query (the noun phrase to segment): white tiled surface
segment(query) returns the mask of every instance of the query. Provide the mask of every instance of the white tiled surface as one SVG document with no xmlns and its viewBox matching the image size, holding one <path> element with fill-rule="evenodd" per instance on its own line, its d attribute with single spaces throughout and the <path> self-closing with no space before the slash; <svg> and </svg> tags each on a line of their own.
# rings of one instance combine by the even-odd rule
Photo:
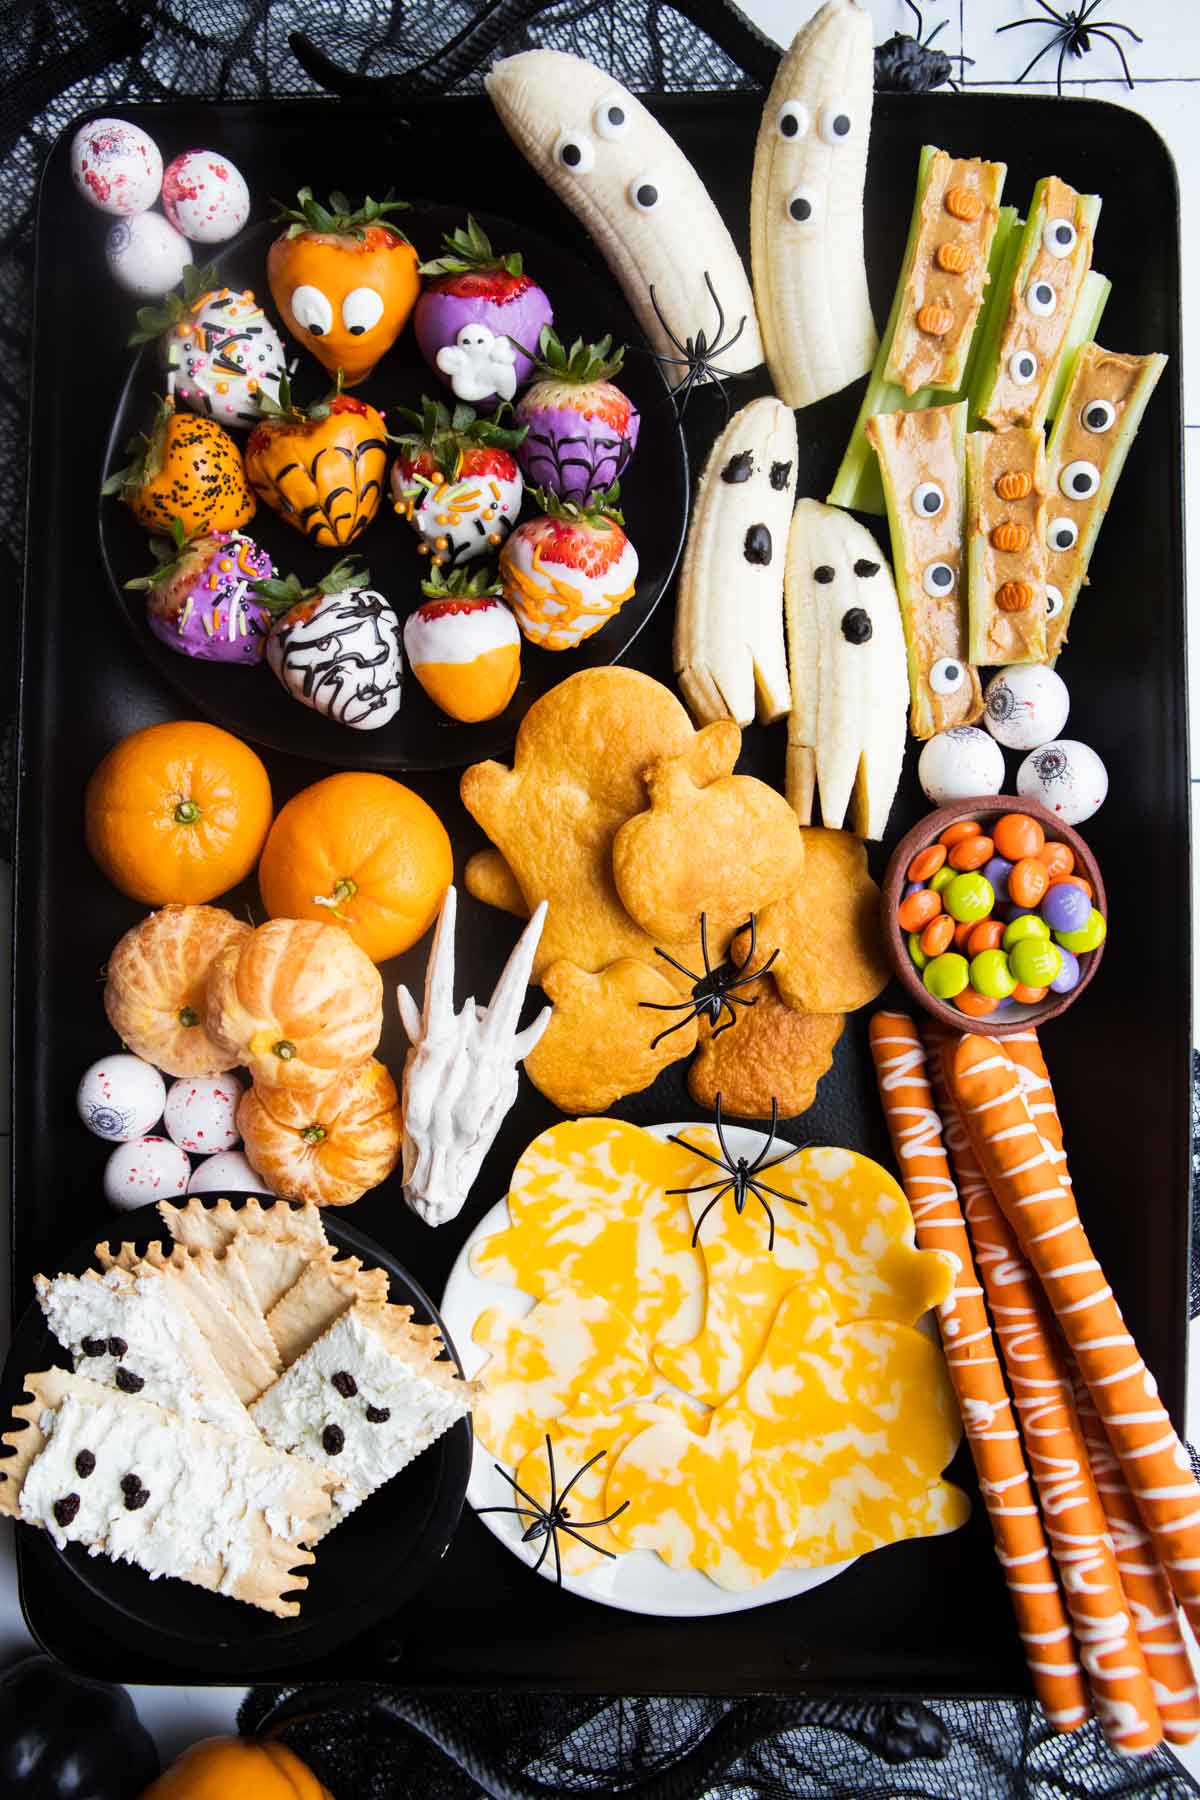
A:
<svg viewBox="0 0 1200 1800">
<path fill-rule="evenodd" d="M 1132 24 L 1145 40 L 1140 47 L 1120 34 L 1138 87 L 1132 94 L 1124 87 L 1115 50 L 1098 38 L 1084 61 L 1068 59 L 1064 67 L 1064 93 L 1087 94 L 1133 107 L 1150 119 L 1171 148 L 1178 168 L 1181 197 L 1185 320 L 1200 300 L 1200 0 L 1106 0 L 1094 22 L 1103 25 L 1105 16 Z M 945 19 L 937 47 L 971 56 L 975 65 L 965 70 L 966 87 L 999 87 L 1012 83 L 1044 39 L 1040 29 L 1029 28 L 997 35 L 995 27 L 1011 19 L 1037 15 L 1037 0 L 926 0 L 923 10 L 926 33 Z M 231 1728 L 240 1691 L 175 1688 L 132 1689 L 142 1718 L 156 1735 L 165 1759 L 196 1738 Z M 1189 567 L 1200 571 L 1200 325 L 1189 334 L 1185 364 Z M 17 1602 L 10 1527 L 0 1521 L 0 1667 L 29 1643 Z M 740 0 L 752 20 L 780 42 L 788 42 L 813 8 L 807 0 Z M 865 0 L 875 20 L 877 41 L 913 27 L 903 0 Z M 1200 625 L 1191 632 L 1192 767 L 1200 772 Z M 1194 1378 L 1190 1384 L 1188 1437 L 1200 1442 L 1200 1320 L 1194 1328 Z M 8 1237 L 6 1227 L 0 1235 L 0 1343 L 7 1342 L 8 1283 L 3 1265 Z M 1052 94 L 1056 52 L 1042 60 L 1024 91 Z M 7 871 L 0 866 L 0 944 L 8 938 L 9 893 Z M 1192 784 L 1193 841 L 1200 844 L 1200 783 Z M 0 1018 L 7 1017 L 7 958 L 0 958 Z M 1200 1746 L 1178 1753 L 1196 1778 L 1200 1778 Z M 8 1046 L 6 1033 L 0 1040 L 0 1084 L 6 1084 Z M 1193 890 L 1194 932 L 1200 932 L 1200 890 Z M 0 1184 L 7 1189 L 7 1155 L 0 1156 Z M 7 1216 L 7 1195 L 0 1192 L 0 1222 Z M 1061 10 L 1081 0 L 1055 0 Z M 1195 985 L 1200 1006 L 1200 978 Z"/>
</svg>

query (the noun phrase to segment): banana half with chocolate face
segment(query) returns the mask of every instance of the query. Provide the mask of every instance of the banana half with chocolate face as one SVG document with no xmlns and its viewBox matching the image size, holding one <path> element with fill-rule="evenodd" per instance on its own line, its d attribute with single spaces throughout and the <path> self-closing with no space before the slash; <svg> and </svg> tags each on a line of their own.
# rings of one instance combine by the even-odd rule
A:
<svg viewBox="0 0 1200 1800">
<path fill-rule="evenodd" d="M 846 826 L 865 838 L 882 837 L 903 764 L 907 691 L 904 642 L 897 596 L 890 570 L 870 533 L 846 512 L 803 498 L 793 514 L 785 576 L 785 604 L 793 700 L 788 732 L 787 797 L 803 825 L 812 823 L 814 791 L 819 790 L 822 821 L 829 828 Z"/>
<path fill-rule="evenodd" d="M 963 563 L 964 501 L 964 454 L 967 408 L 965 401 L 956 405 L 877 415 L 868 422 L 867 434 L 879 458 L 891 535 L 896 584 L 906 644 L 911 705 L 910 724 L 913 735 L 922 740 L 951 727 L 972 722 L 983 713 L 982 693 L 977 671 L 968 660 Z"/>
</svg>

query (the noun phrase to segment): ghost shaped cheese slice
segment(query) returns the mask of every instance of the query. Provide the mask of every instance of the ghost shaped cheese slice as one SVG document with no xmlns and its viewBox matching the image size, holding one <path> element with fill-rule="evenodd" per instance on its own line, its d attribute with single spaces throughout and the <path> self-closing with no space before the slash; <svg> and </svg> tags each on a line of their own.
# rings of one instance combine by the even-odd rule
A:
<svg viewBox="0 0 1200 1800">
<path fill-rule="evenodd" d="M 469 598 L 448 597 L 428 600 L 409 616 L 403 630 L 404 646 L 412 672 L 436 706 L 454 720 L 471 723 L 494 718 L 506 709 L 520 678 L 521 634 L 513 615 L 500 599 L 491 597 Z"/>
</svg>

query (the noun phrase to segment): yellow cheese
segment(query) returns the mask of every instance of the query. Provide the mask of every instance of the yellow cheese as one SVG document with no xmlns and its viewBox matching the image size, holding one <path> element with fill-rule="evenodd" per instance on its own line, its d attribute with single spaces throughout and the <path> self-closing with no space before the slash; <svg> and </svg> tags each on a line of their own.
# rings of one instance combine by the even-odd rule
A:
<svg viewBox="0 0 1200 1800">
<path fill-rule="evenodd" d="M 685 1198 L 667 1191 L 684 1185 L 696 1160 L 689 1152 L 619 1120 L 584 1119 L 552 1126 L 529 1145 L 515 1169 L 508 1198 L 511 1226 L 478 1245 L 471 1260 L 474 1273 L 542 1298 L 562 1287 L 602 1294 L 652 1343 L 683 1343 L 699 1332 L 704 1309 L 704 1269 L 700 1252 L 691 1245 L 693 1226 Z"/>
</svg>

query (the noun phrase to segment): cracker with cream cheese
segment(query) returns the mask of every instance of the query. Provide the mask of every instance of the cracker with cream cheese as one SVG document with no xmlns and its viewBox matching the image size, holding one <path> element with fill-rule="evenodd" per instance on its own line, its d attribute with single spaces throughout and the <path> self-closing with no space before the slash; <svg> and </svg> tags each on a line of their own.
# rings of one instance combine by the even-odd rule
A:
<svg viewBox="0 0 1200 1800">
<path fill-rule="evenodd" d="M 162 1275 L 175 1299 L 188 1311 L 213 1355 L 244 1405 L 251 1403 L 277 1376 L 280 1364 L 277 1352 L 264 1353 L 260 1343 L 251 1338 L 229 1307 L 220 1289 L 207 1279 L 203 1266 L 180 1244 L 168 1253 L 160 1242 L 150 1242 L 143 1256 L 132 1243 L 124 1243 L 116 1251 L 107 1243 L 96 1245 L 95 1256 L 103 1271 L 115 1267 L 135 1275 L 144 1266 Z M 200 1253 L 215 1259 L 212 1251 Z"/>
</svg>

